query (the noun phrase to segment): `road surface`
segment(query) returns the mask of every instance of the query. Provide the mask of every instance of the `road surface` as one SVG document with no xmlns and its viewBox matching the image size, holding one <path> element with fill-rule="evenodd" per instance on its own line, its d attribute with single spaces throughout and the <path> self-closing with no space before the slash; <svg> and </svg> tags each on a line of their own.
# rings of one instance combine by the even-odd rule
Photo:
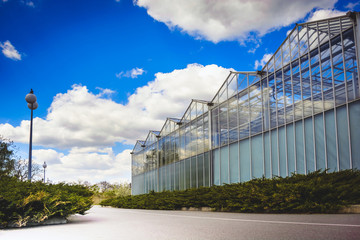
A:
<svg viewBox="0 0 360 240">
<path fill-rule="evenodd" d="M 0 230 L 0 240 L 93 240 L 152 239 L 156 240 L 171 239 L 204 239 L 208 240 L 215 239 L 238 239 L 287 239 L 343 239 L 360 239 L 360 214 L 251 214 L 191 211 L 164 211 L 120 209 L 95 206 L 85 216 L 77 215 L 71 217 L 68 224 L 32 227 L 19 229 Z"/>
</svg>

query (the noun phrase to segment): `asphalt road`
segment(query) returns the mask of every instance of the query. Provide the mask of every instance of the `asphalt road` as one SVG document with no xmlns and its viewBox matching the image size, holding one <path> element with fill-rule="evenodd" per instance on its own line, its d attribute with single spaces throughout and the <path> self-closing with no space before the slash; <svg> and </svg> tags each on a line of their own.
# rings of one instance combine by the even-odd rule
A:
<svg viewBox="0 0 360 240">
<path fill-rule="evenodd" d="M 355 239 L 360 240 L 360 214 L 279 214 L 248 214 L 209 212 L 186 211 L 167 211 L 137 210 L 106 208 L 95 206 L 84 216 L 78 215 L 72 216 L 69 224 L 33 227 L 20 229 L 0 230 L 0 240 L 73 240 L 95 240 L 102 239 L 106 240 L 139 239 L 152 239 L 156 240 L 171 239 L 204 239 L 208 240 L 213 239 L 287 239 Z"/>
</svg>

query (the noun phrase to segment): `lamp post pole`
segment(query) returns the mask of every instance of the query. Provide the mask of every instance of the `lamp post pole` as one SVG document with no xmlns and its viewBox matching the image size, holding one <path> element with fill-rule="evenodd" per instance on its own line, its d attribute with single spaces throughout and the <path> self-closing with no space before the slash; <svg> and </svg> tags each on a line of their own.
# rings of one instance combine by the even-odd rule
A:
<svg viewBox="0 0 360 240">
<path fill-rule="evenodd" d="M 35 101 L 37 100 L 35 95 L 33 94 L 33 90 L 31 89 L 30 93 L 26 95 L 25 99 L 28 103 L 28 108 L 31 109 L 31 113 L 30 130 L 29 149 L 29 155 L 28 174 L 28 180 L 31 181 L 32 160 L 32 137 L 33 119 L 33 110 L 34 110 L 38 107 L 38 103 Z"/>
<path fill-rule="evenodd" d="M 45 161 L 44 162 L 43 166 L 44 170 L 44 184 L 46 180 L 45 179 L 45 173 L 47 165 Z"/>
</svg>

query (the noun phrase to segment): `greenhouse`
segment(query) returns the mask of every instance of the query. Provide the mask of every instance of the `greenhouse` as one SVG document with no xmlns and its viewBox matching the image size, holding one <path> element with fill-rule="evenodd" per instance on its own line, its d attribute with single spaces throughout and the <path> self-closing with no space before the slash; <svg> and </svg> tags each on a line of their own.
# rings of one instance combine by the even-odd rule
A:
<svg viewBox="0 0 360 240">
<path fill-rule="evenodd" d="M 244 182 L 255 178 L 280 176 L 285 177 L 295 173 L 306 173 L 318 170 L 338 171 L 345 169 L 360 169 L 360 124 L 359 75 L 360 13 L 350 12 L 344 16 L 311 22 L 297 24 L 261 71 L 251 72 L 231 72 L 211 101 L 192 100 L 181 119 L 168 118 L 160 131 L 149 131 L 146 140 L 137 141 L 132 153 L 132 195 L 141 194 L 153 191 L 178 190 L 231 183 Z"/>
</svg>

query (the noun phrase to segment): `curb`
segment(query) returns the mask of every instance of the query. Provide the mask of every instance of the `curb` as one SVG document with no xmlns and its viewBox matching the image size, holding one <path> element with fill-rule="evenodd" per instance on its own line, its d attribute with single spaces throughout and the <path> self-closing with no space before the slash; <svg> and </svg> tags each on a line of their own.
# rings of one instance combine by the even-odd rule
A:
<svg viewBox="0 0 360 240">
<path fill-rule="evenodd" d="M 342 214 L 360 214 L 360 205 L 351 205 L 347 207 L 344 207 L 337 212 L 337 213 Z M 215 209 L 208 207 L 202 207 L 198 208 L 192 207 L 186 208 L 188 207 L 182 207 L 181 210 L 184 211 L 195 211 L 210 212 L 215 211 Z"/>
<path fill-rule="evenodd" d="M 342 208 L 343 209 L 340 209 L 338 213 L 345 213 L 356 214 L 360 214 L 360 205 L 350 205 L 350 206 Z"/>
<path fill-rule="evenodd" d="M 27 222 L 26 225 L 20 225 L 13 223 L 8 225 L 7 228 L 18 228 L 39 226 L 48 225 L 53 225 L 64 224 L 68 223 L 68 220 L 66 218 L 56 217 L 57 218 L 53 218 L 47 219 L 43 221 L 38 223 L 34 222 Z"/>
</svg>

